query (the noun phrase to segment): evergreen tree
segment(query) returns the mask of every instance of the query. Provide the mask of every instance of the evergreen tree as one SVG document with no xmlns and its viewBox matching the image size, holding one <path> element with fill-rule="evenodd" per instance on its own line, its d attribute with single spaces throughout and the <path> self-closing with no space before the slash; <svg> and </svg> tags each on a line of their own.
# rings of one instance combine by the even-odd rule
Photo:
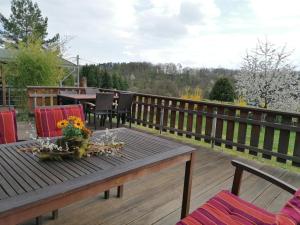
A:
<svg viewBox="0 0 300 225">
<path fill-rule="evenodd" d="M 112 81 L 111 77 L 107 71 L 108 70 L 104 70 L 103 74 L 102 72 L 101 81 L 101 87 L 104 88 L 112 88 Z"/>
<path fill-rule="evenodd" d="M 214 85 L 209 95 L 209 98 L 212 100 L 224 101 L 229 102 L 233 102 L 235 97 L 234 87 L 228 78 L 219 78 Z"/>
<path fill-rule="evenodd" d="M 115 89 L 120 89 L 120 76 L 119 76 L 115 73 L 113 73 L 112 78 L 112 87 Z"/>
<path fill-rule="evenodd" d="M 42 40 L 43 44 L 51 44 L 58 41 L 59 37 L 59 34 L 56 34 L 52 39 L 46 40 L 47 35 L 48 19 L 47 17 L 43 18 L 40 10 L 37 3 L 34 3 L 30 0 L 11 0 L 11 14 L 9 18 L 5 18 L 0 12 L 0 22 L 3 28 L 0 31 L 0 43 L 11 42 L 17 44 L 21 41 L 28 45 L 31 40 Z"/>
</svg>

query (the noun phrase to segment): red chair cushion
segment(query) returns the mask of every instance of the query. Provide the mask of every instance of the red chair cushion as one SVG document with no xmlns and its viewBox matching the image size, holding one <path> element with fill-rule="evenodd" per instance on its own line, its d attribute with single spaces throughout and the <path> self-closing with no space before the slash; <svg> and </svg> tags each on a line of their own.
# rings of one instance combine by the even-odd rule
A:
<svg viewBox="0 0 300 225">
<path fill-rule="evenodd" d="M 270 213 L 263 209 L 257 207 L 243 200 L 227 191 L 222 191 L 216 195 L 202 206 L 193 212 L 188 216 L 176 224 L 179 225 L 275 225 L 276 218 L 275 214 Z"/>
<path fill-rule="evenodd" d="M 17 133 L 16 117 L 16 113 L 14 109 L 6 111 L 1 111 L 0 114 L 0 144 L 12 143 L 17 141 L 18 140 Z"/>
<path fill-rule="evenodd" d="M 300 224 L 300 189 L 294 194 L 293 198 L 290 199 L 276 216 L 276 225 L 295 225 Z"/>
<path fill-rule="evenodd" d="M 52 137 L 59 136 L 63 135 L 61 129 L 57 128 L 57 122 L 61 120 L 66 119 L 70 116 L 76 116 L 80 118 L 84 121 L 84 116 L 83 109 L 82 105 L 69 105 L 65 106 L 43 107 L 37 107 L 35 110 L 35 120 L 36 124 L 37 136 L 42 137 Z"/>
</svg>

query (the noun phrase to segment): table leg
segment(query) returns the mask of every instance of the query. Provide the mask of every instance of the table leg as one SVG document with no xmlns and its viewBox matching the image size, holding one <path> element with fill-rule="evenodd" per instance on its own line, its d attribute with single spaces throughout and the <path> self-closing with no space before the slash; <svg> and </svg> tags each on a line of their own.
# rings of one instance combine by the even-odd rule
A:
<svg viewBox="0 0 300 225">
<path fill-rule="evenodd" d="M 109 199 L 110 194 L 110 190 L 106 190 L 104 193 L 104 199 Z"/>
<path fill-rule="evenodd" d="M 36 225 L 42 225 L 43 221 L 43 217 L 42 216 L 38 216 L 37 218 L 36 216 Z"/>
<path fill-rule="evenodd" d="M 121 185 L 117 187 L 117 196 L 118 198 L 122 198 L 123 197 L 124 187 L 125 186 Z"/>
<path fill-rule="evenodd" d="M 53 211 L 52 212 L 52 217 L 55 221 L 58 217 L 58 209 L 57 209 Z"/>
<path fill-rule="evenodd" d="M 192 175 L 195 153 L 191 153 L 191 157 L 189 161 L 186 162 L 185 169 L 184 185 L 183 190 L 182 208 L 181 215 L 181 219 L 185 218 L 189 213 L 190 204 L 190 200 L 192 183 Z"/>
</svg>

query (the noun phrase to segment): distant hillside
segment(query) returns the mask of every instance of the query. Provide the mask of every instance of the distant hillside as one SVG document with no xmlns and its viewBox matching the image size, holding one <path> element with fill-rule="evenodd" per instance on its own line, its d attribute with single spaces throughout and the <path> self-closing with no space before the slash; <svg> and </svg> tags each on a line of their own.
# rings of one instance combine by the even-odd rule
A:
<svg viewBox="0 0 300 225">
<path fill-rule="evenodd" d="M 203 91 L 204 95 L 207 96 L 207 94 L 210 90 L 214 82 L 218 77 L 223 76 L 233 79 L 233 75 L 239 71 L 220 68 L 193 68 L 183 67 L 179 64 L 167 63 L 169 64 L 154 64 L 146 62 L 132 62 L 128 63 L 106 63 L 95 65 L 86 65 L 84 71 L 87 71 L 87 67 L 95 69 L 90 70 L 92 74 L 88 74 L 81 73 L 88 78 L 88 84 L 91 85 L 96 82 L 91 82 L 97 74 L 95 74 L 105 70 L 110 74 L 118 74 L 122 77 L 125 78 L 128 84 L 128 89 L 132 91 L 153 94 L 172 96 L 180 96 L 183 90 L 187 87 L 193 88 L 200 87 Z M 97 84 L 101 87 L 101 82 Z"/>
</svg>

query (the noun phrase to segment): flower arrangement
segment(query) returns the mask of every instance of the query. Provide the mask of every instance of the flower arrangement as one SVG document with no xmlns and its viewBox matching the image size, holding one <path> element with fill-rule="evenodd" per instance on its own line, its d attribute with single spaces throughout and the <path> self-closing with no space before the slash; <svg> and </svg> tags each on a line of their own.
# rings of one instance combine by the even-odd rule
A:
<svg viewBox="0 0 300 225">
<path fill-rule="evenodd" d="M 21 150 L 27 152 L 31 152 L 36 155 L 42 160 L 49 159 L 57 160 L 61 160 L 67 157 L 78 158 L 85 156 L 97 155 L 112 156 L 121 156 L 120 152 L 124 146 L 124 142 L 118 142 L 116 132 L 110 132 L 107 128 L 104 134 L 99 137 L 95 138 L 91 141 L 90 139 L 92 132 L 90 129 L 86 128 L 83 121 L 79 118 L 71 115 L 68 119 L 59 121 L 57 124 L 57 128 L 62 129 L 62 138 L 58 139 L 54 142 L 49 138 L 44 139 L 38 138 L 32 138 L 37 141 L 37 146 L 23 149 Z"/>
</svg>

